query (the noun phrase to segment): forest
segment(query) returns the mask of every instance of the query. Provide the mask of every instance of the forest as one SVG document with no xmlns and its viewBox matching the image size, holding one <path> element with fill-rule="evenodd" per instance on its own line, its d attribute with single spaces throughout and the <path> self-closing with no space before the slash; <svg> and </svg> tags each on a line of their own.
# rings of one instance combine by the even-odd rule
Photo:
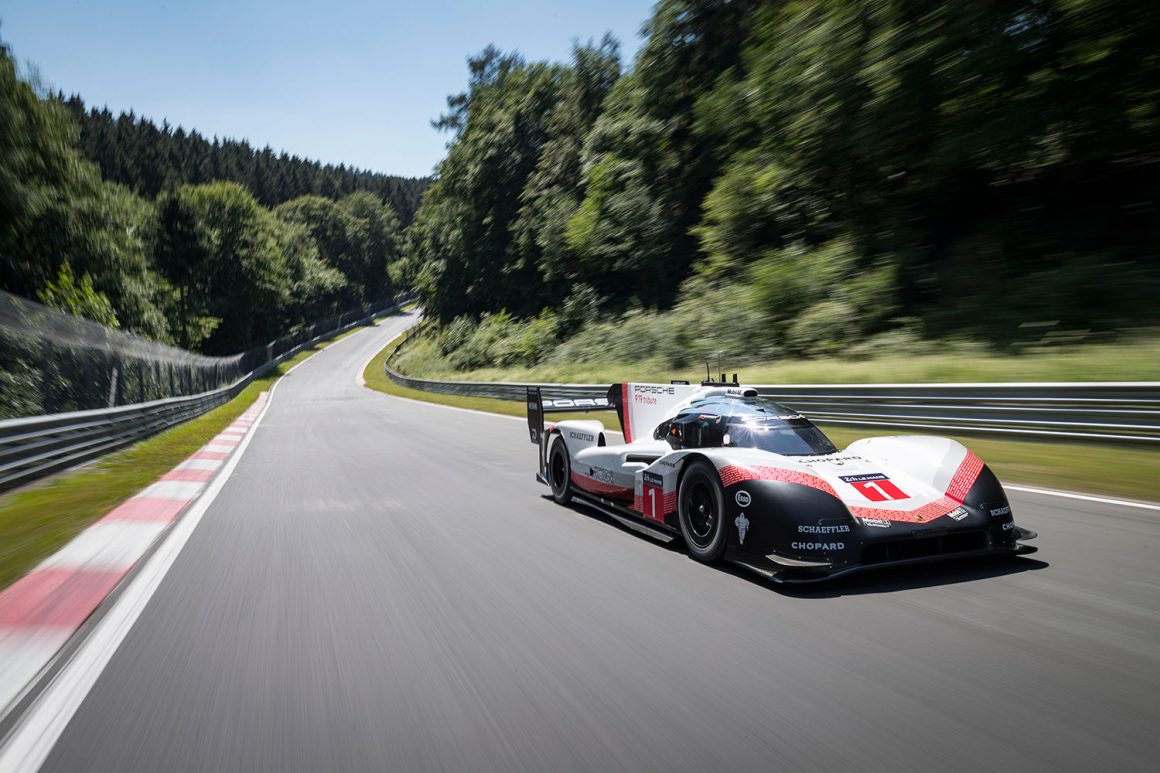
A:
<svg viewBox="0 0 1160 773">
<path fill-rule="evenodd" d="M 199 135 L 124 114 L 114 121 L 106 111 L 86 111 L 80 100 L 41 93 L 19 70 L 9 50 L 0 43 L 0 288 L 115 328 L 205 354 L 235 354 L 346 309 L 391 297 L 400 287 L 387 268 L 401 257 L 403 223 L 426 181 L 395 178 L 281 156 L 236 141 L 208 141 Z"/>
<path fill-rule="evenodd" d="M 727 350 L 737 360 L 852 352 L 876 341 L 908 344 L 961 337 L 1003 349 L 1047 327 L 1110 338 L 1158 322 L 1160 217 L 1160 11 L 1152 4 L 1087 0 L 954 3 L 944 0 L 761 2 L 754 0 L 660 0 L 644 28 L 645 43 L 629 68 L 612 38 L 576 45 L 569 63 L 533 62 L 491 46 L 469 60 L 469 83 L 437 121 L 451 143 L 406 235 L 401 275 L 416 287 L 428 312 L 442 321 L 441 348 L 458 368 L 536 363 L 564 341 L 569 357 L 663 355 L 678 365 L 693 350 Z"/>
<path fill-rule="evenodd" d="M 1010 351 L 1048 331 L 1064 331 L 1061 340 L 1107 340 L 1160 324 L 1160 212 L 1160 7 L 1114 0 L 1019 0 L 1015 2 L 660 0 L 643 28 L 644 45 L 629 63 L 612 37 L 575 44 L 569 62 L 536 62 L 490 46 L 468 60 L 468 83 L 433 123 L 449 140 L 433 179 L 414 180 L 331 166 L 123 113 L 87 107 L 80 97 L 42 91 L 23 77 L 6 47 L 0 53 L 0 288 L 152 339 L 209 354 L 234 353 L 338 310 L 413 288 L 440 327 L 439 347 L 456 368 L 536 364 L 547 358 L 659 356 L 675 365 L 723 350 L 735 362 L 832 354 L 858 356 L 885 346 L 904 352 L 961 340 Z"/>
<path fill-rule="evenodd" d="M 118 183 L 147 198 L 154 198 L 164 191 L 185 184 L 201 184 L 220 180 L 236 182 L 248 189 L 263 206 L 273 207 L 300 196 L 314 195 L 335 199 L 361 191 L 370 192 L 391 206 L 404 225 L 411 221 L 428 180 L 424 178 L 404 178 L 341 166 L 326 165 L 283 152 L 277 155 L 269 146 L 254 149 L 246 140 L 207 139 L 195 130 L 187 131 L 163 121 L 160 126 L 131 112 L 115 116 L 107 109 L 87 108 L 79 94 L 67 98 L 59 91 L 54 98 L 68 109 L 80 131 L 80 151 L 97 165 L 104 180 Z"/>
</svg>

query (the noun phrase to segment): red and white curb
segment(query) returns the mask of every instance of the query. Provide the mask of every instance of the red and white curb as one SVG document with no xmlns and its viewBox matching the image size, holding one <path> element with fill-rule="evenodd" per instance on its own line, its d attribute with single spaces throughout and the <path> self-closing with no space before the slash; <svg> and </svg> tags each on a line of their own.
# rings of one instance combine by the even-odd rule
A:
<svg viewBox="0 0 1160 773">
<path fill-rule="evenodd" d="M 0 594 L 0 717 L 18 699 L 64 644 L 134 566 L 205 489 L 241 443 L 265 407 L 269 394 L 263 391 L 253 405 L 203 447 L 138 494 L 122 503 Z"/>
</svg>

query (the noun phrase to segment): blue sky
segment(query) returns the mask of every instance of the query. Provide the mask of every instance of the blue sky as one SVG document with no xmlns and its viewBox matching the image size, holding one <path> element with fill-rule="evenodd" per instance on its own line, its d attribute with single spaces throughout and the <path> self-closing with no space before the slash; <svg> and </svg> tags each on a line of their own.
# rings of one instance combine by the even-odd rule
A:
<svg viewBox="0 0 1160 773">
<path fill-rule="evenodd" d="M 127 110 L 212 135 L 246 138 L 254 144 L 332 163 L 346 163 L 391 174 L 426 175 L 443 155 L 447 138 L 428 123 L 444 110 L 446 95 L 464 90 L 467 78 L 466 57 L 493 43 L 505 50 L 518 50 L 528 59 L 567 60 L 573 39 L 598 38 L 608 30 L 619 39 L 628 62 L 640 47 L 639 28 L 650 14 L 654 0 L 491 0 L 483 3 L 454 0 L 296 2 L 292 0 L 153 0 L 8 0 L 0 10 L 0 35 L 23 65 L 32 66 L 46 86 L 81 95 L 89 105 Z"/>
</svg>

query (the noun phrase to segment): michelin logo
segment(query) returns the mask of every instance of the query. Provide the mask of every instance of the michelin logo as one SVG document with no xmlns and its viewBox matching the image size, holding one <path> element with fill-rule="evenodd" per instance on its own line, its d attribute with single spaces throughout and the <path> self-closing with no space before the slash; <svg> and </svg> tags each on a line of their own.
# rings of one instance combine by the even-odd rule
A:
<svg viewBox="0 0 1160 773">
<path fill-rule="evenodd" d="M 750 522 L 746 517 L 745 513 L 741 513 L 735 520 L 735 524 L 738 528 L 739 544 L 743 545 L 749 528 Z"/>
</svg>

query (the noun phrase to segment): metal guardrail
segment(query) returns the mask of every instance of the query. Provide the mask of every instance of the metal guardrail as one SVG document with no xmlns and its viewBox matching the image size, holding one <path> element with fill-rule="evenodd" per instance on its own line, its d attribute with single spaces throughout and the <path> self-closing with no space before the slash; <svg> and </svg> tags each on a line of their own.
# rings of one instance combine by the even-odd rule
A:
<svg viewBox="0 0 1160 773">
<path fill-rule="evenodd" d="M 319 332 L 315 326 L 293 336 L 295 343 L 286 349 L 284 339 L 269 346 L 270 358 L 232 384 L 202 393 L 109 408 L 0 420 L 0 492 L 95 458 L 187 421 L 229 401 L 254 380 L 305 349 L 398 308 L 406 299 L 400 299 L 374 310 L 362 309 L 359 318 L 346 321 L 353 314 L 347 313 L 337 319 L 333 328 Z"/>
<path fill-rule="evenodd" d="M 1160 442 L 1160 382 L 1082 382 L 1078 383 L 1025 383 L 842 385 L 758 385 L 759 393 L 785 404 L 821 423 L 898 428 L 916 431 L 962 432 L 1061 440 L 1095 440 L 1109 442 L 1154 444 Z"/>
<path fill-rule="evenodd" d="M 911 432 L 965 433 L 1037 439 L 1080 440 L 1151 445 L 1160 444 L 1160 382 L 1083 382 L 1073 383 L 884 384 L 860 385 L 753 385 L 762 396 L 772 398 L 822 424 L 902 429 Z M 448 381 L 408 377 L 391 368 L 388 357 L 387 376 L 397 384 L 424 391 L 522 401 L 529 386 L 539 386 L 545 397 L 545 411 L 557 400 L 604 400 L 610 385 Z M 401 340 L 395 352 L 412 338 L 412 334 Z"/>
</svg>

